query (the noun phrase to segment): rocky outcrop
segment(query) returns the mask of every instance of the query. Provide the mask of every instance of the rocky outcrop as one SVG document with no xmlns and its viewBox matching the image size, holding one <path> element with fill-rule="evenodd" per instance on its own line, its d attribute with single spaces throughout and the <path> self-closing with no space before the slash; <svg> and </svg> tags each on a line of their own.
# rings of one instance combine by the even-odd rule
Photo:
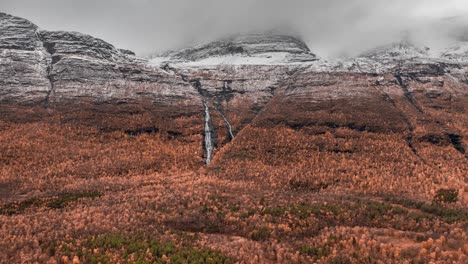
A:
<svg viewBox="0 0 468 264">
<path fill-rule="evenodd" d="M 148 66 L 144 60 L 137 58 L 127 51 L 122 52 L 106 42 L 84 34 L 73 32 L 60 32 L 40 31 L 38 34 L 45 48 L 51 56 L 50 77 L 53 83 L 53 93 L 50 100 L 61 101 L 77 98 L 85 98 L 100 101 L 121 101 L 148 100 L 163 103 L 171 103 L 182 98 L 192 100 L 198 97 L 196 91 L 179 77 L 156 68 Z"/>
<path fill-rule="evenodd" d="M 50 84 L 47 75 L 48 56 L 43 47 L 42 43 L 37 36 L 37 26 L 24 19 L 1 13 L 0 15 L 0 101 L 35 102 L 43 100 L 47 95 L 50 90 Z"/>
</svg>

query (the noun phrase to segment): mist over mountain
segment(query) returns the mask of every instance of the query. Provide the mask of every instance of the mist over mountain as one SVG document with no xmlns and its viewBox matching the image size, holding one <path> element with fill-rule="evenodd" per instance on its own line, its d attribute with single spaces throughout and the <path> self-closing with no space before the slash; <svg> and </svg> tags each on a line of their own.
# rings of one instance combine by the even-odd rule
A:
<svg viewBox="0 0 468 264">
<path fill-rule="evenodd" d="M 0 4 L 0 10 L 17 16 L 26 17 L 41 27 L 51 30 L 79 31 L 104 39 L 119 47 L 134 50 L 141 56 L 170 49 L 176 49 L 214 40 L 239 33 L 277 29 L 285 31 L 294 31 L 301 35 L 311 50 L 323 57 L 353 56 L 371 48 L 402 38 L 410 38 L 415 42 L 430 46 L 445 46 L 455 38 L 466 39 L 468 3 L 462 0 L 450 0 L 446 1 L 422 0 L 409 1 L 357 0 L 344 1 L 336 0 L 294 0 L 290 1 L 270 0 L 247 1 L 249 0 L 227 1 L 199 0 L 149 1 L 144 0 L 128 1 L 121 0 L 111 1 L 102 0 L 98 1 L 48 0 L 37 1 L 29 0 L 3 0 Z"/>
</svg>

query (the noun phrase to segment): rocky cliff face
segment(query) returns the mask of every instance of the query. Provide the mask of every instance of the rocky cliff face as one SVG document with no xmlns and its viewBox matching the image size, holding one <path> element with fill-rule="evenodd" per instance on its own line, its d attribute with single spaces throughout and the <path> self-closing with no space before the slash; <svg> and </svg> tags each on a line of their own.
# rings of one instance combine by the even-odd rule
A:
<svg viewBox="0 0 468 264">
<path fill-rule="evenodd" d="M 149 66 L 146 61 L 135 57 L 132 52 L 119 50 L 112 45 L 102 40 L 83 34 L 75 32 L 57 32 L 41 30 L 35 25 L 24 19 L 0 13 L 0 28 L 2 33 L 0 40 L 2 86 L 0 100 L 6 100 L 15 99 L 19 101 L 53 101 L 57 102 L 83 100 L 99 102 L 115 101 L 128 102 L 145 100 L 162 103 L 176 103 L 182 99 L 184 104 L 198 99 L 198 93 L 178 76 L 166 72 L 160 69 Z"/>
<path fill-rule="evenodd" d="M 198 97 L 195 90 L 178 76 L 169 74 L 159 69 L 148 66 L 144 60 L 136 58 L 128 52 L 124 52 L 105 42 L 87 35 L 73 32 L 58 32 L 42 31 L 38 34 L 51 57 L 50 72 L 49 76 L 53 84 L 52 99 L 60 101 L 76 98 L 86 98 L 90 100 L 105 101 L 121 101 L 146 100 L 163 103 L 170 103 L 183 97 L 189 101 Z"/>
</svg>

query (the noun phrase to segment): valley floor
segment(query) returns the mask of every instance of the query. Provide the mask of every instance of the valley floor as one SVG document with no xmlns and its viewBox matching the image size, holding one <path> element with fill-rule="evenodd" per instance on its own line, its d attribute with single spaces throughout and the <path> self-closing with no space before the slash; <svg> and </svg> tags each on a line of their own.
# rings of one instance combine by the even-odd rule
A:
<svg viewBox="0 0 468 264">
<path fill-rule="evenodd" d="M 4 263 L 187 263 L 313 263 L 463 263 L 467 261 L 467 233 L 468 215 L 465 190 L 467 165 L 466 158 L 461 155 L 453 162 L 456 153 L 449 149 L 438 152 L 429 146 L 419 148 L 421 157 L 417 158 L 402 140 L 394 140 L 402 135 L 359 132 L 343 128 L 332 133 L 319 133 L 282 127 L 272 129 L 249 126 L 238 134 L 234 141 L 221 148 L 210 166 L 203 165 L 201 158 L 201 134 L 190 134 L 174 138 L 168 133 L 145 130 L 140 133 L 125 131 L 104 131 L 91 127 L 62 122 L 62 117 L 53 116 L 48 119 L 25 123 L 4 121 L 0 122 L 0 261 Z"/>
</svg>

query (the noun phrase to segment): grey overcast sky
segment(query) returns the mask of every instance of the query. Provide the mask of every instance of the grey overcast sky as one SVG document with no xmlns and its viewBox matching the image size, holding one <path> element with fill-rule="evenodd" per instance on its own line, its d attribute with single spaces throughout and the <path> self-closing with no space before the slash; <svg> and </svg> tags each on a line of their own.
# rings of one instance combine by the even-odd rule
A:
<svg viewBox="0 0 468 264">
<path fill-rule="evenodd" d="M 44 29 L 77 31 L 101 38 L 120 48 L 130 49 L 142 55 L 157 51 L 178 48 L 236 33 L 282 28 L 292 29 L 301 35 L 313 52 L 323 57 L 331 57 L 345 55 L 354 55 L 367 49 L 404 38 L 409 38 L 418 43 L 432 46 L 443 45 L 453 36 L 465 33 L 468 37 L 468 0 L 235 0 L 68 0 L 0 0 L 0 11 L 29 19 Z"/>
</svg>

